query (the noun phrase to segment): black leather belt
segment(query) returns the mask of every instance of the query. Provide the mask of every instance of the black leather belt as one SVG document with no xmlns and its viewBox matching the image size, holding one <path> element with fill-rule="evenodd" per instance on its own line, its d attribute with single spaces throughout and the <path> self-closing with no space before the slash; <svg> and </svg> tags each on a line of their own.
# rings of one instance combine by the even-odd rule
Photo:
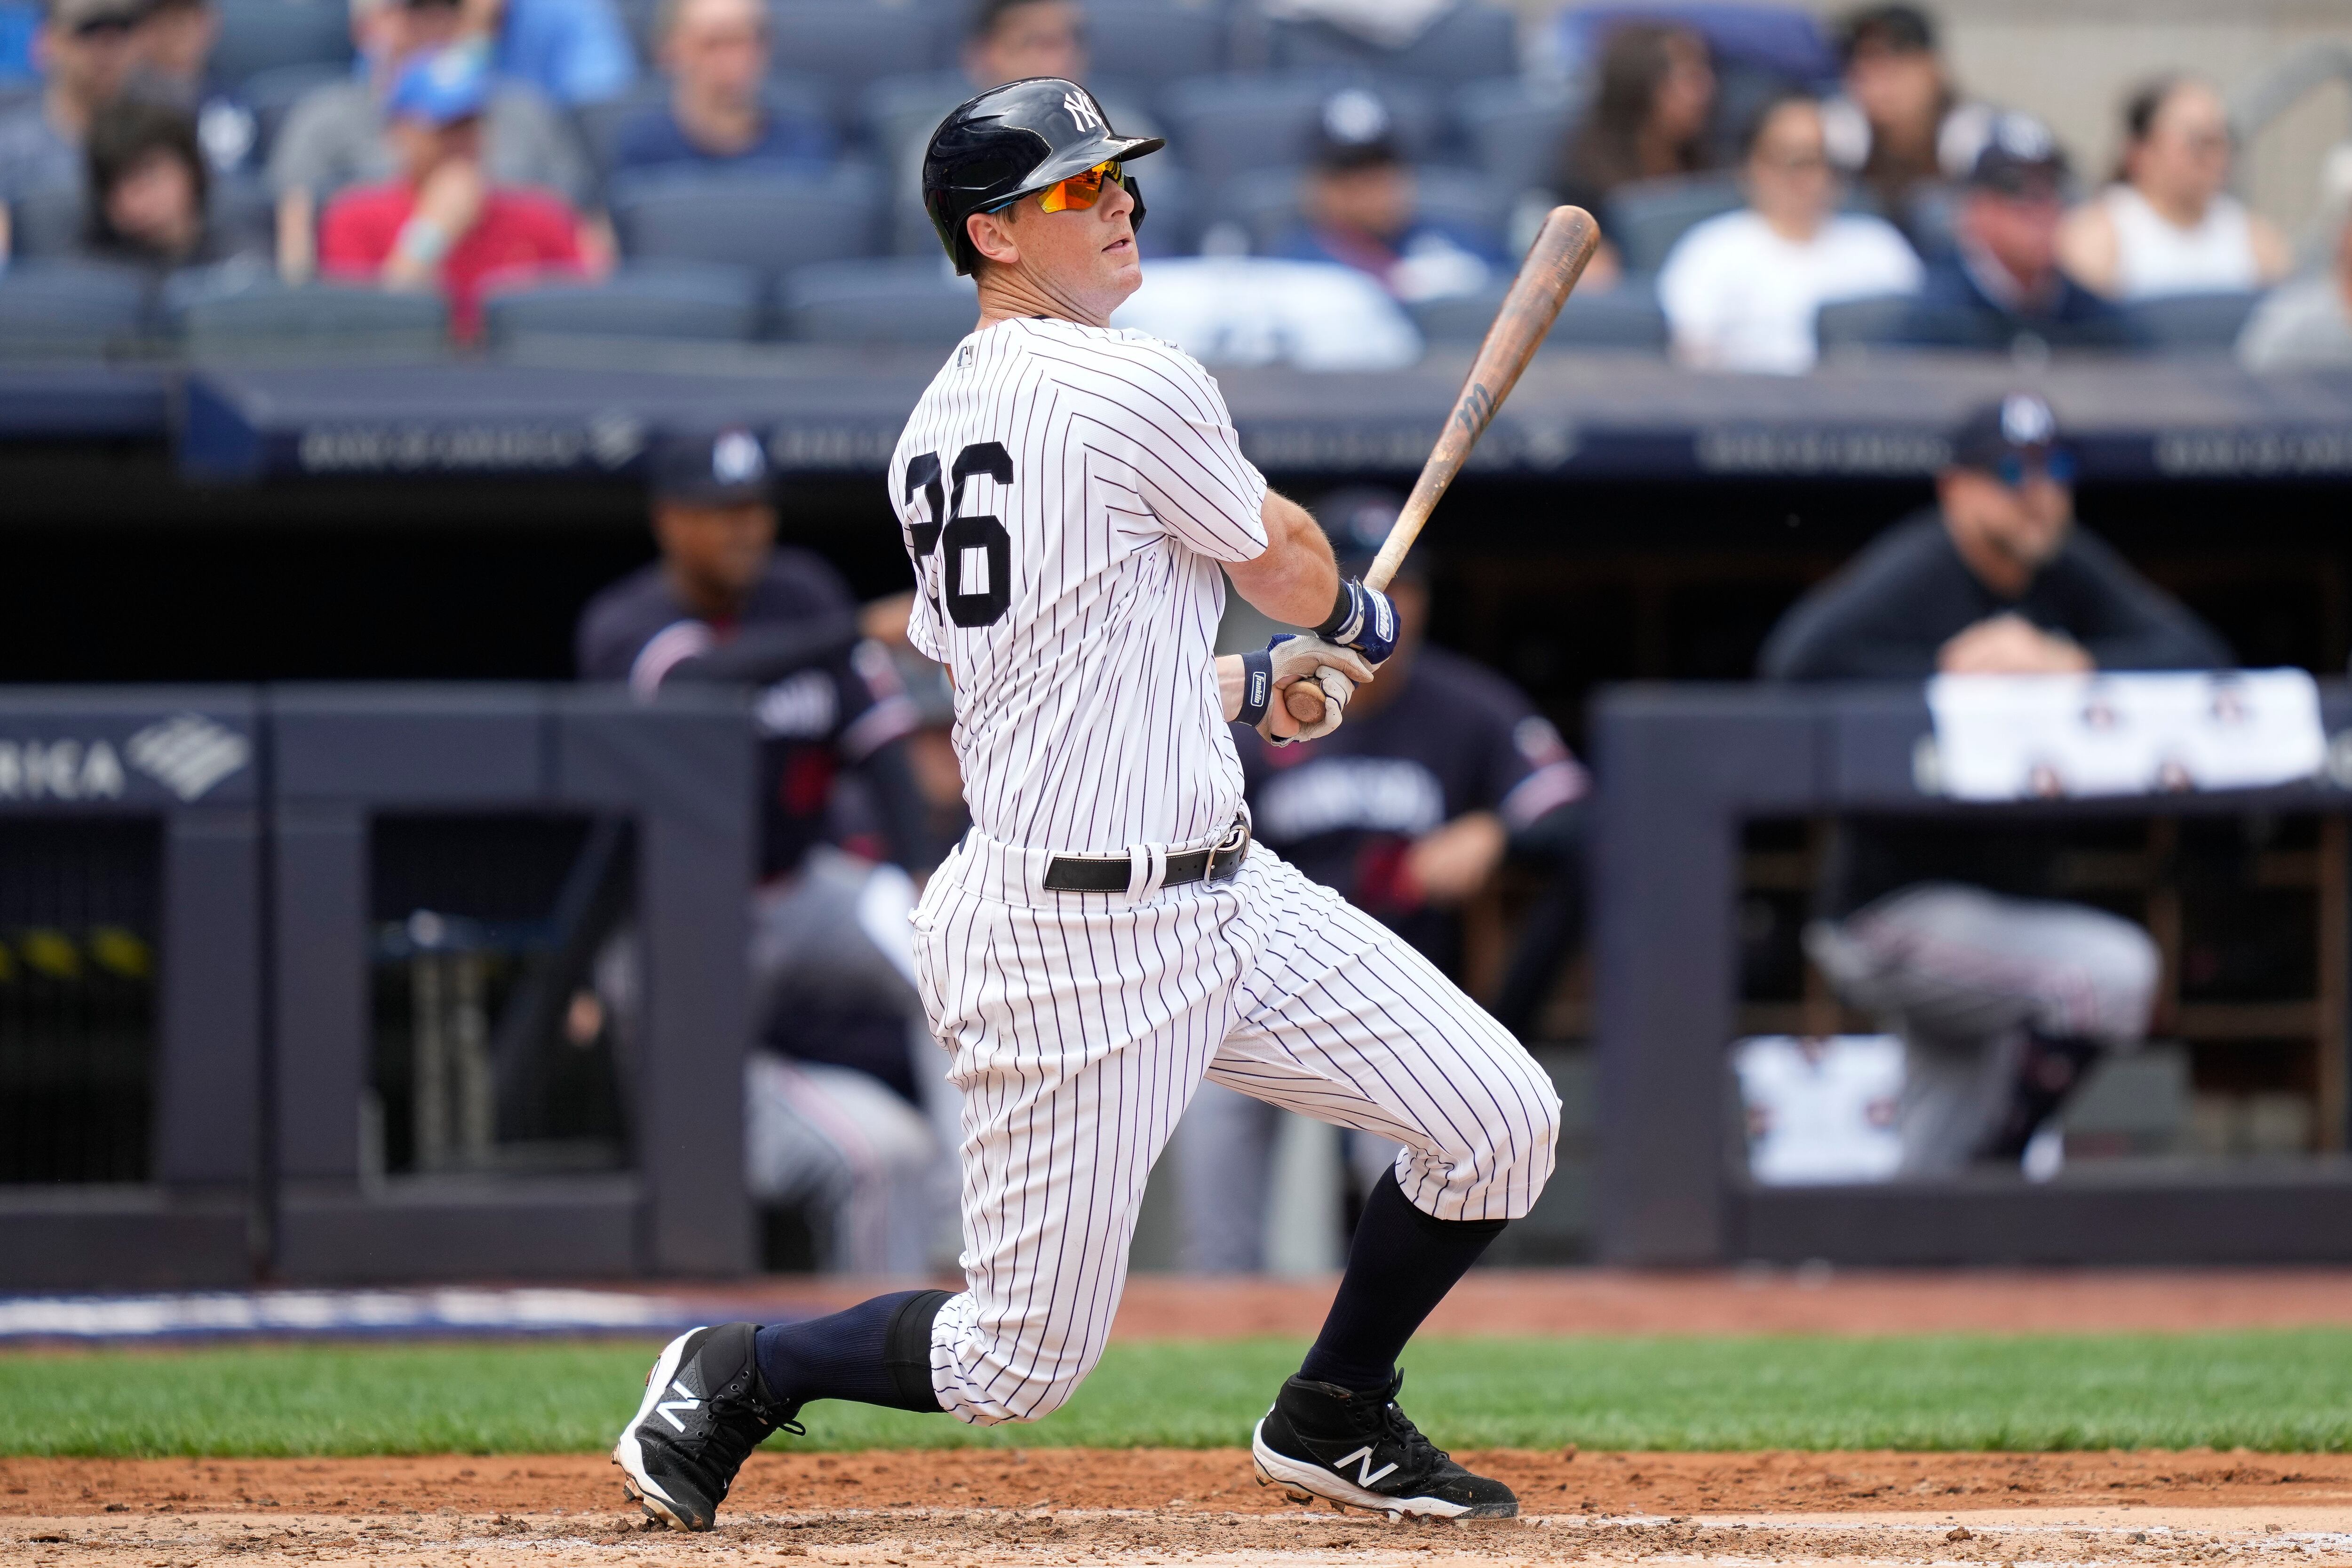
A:
<svg viewBox="0 0 2352 1568">
<path fill-rule="evenodd" d="M 1161 886 L 1177 886 L 1200 880 L 1223 881 L 1236 876 L 1247 855 L 1251 834 L 1246 817 L 1237 818 L 1223 839 L 1213 847 L 1168 854 Z M 1111 893 L 1125 893 L 1130 886 L 1133 866 L 1130 857 L 1123 856 L 1056 856 L 1049 862 L 1043 882 L 1045 890 Z"/>
</svg>

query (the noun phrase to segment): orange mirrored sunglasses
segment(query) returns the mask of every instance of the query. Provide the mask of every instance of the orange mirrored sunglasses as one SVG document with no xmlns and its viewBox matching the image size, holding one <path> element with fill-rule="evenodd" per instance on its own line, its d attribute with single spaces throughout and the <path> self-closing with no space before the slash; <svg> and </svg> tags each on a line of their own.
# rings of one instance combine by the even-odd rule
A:
<svg viewBox="0 0 2352 1568">
<path fill-rule="evenodd" d="M 1048 186 L 1039 194 L 1042 210 L 1047 213 L 1088 210 L 1099 201 L 1105 183 L 1124 184 L 1123 165 L 1119 161 L 1110 160 Z"/>
</svg>

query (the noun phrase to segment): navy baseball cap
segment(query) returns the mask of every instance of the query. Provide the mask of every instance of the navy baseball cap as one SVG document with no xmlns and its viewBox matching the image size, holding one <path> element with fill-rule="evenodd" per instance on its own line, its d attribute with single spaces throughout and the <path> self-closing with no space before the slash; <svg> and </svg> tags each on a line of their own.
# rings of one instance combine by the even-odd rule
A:
<svg viewBox="0 0 2352 1568">
<path fill-rule="evenodd" d="M 1360 578 L 1371 566 L 1406 499 L 1393 490 L 1373 487 L 1353 487 L 1328 493 L 1313 510 L 1330 540 L 1341 574 Z M 1425 577 L 1413 555 L 1408 555 L 1396 574 L 1396 581 L 1425 582 Z"/>
<path fill-rule="evenodd" d="M 2011 485 L 2021 482 L 2027 467 L 2037 467 L 2060 484 L 2070 483 L 2074 476 L 2074 456 L 2063 442 L 2054 413 L 2040 395 L 2017 393 L 1976 409 L 1963 421 L 1951 437 L 1951 465 L 1995 475 Z"/>
<path fill-rule="evenodd" d="M 2050 129 L 2040 120 L 2020 111 L 2004 111 L 1994 116 L 1986 129 L 1986 137 L 1970 167 L 1966 182 L 1969 186 L 2015 197 L 2058 197 L 2069 172 L 2066 157 Z"/>
<path fill-rule="evenodd" d="M 1373 92 L 1361 87 L 1348 87 L 1334 93 L 1324 102 L 1316 129 L 1313 161 L 1318 167 L 1336 172 L 1400 163 L 1402 155 L 1392 115 L 1385 103 Z"/>
<path fill-rule="evenodd" d="M 487 105 L 489 83 L 488 67 L 478 48 L 458 46 L 432 52 L 414 60 L 401 71 L 385 102 L 386 118 L 420 121 L 438 129 L 481 114 Z"/>
<path fill-rule="evenodd" d="M 771 468 L 763 445 L 750 428 L 734 427 L 665 436 L 655 442 L 648 457 L 649 487 L 657 499 L 716 505 L 731 505 L 770 500 Z"/>
</svg>

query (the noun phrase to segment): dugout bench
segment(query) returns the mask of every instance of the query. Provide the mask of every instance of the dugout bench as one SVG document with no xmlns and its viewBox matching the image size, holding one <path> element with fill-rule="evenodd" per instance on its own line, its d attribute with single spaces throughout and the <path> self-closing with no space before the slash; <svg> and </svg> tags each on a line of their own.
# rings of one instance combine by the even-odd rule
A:
<svg viewBox="0 0 2352 1568">
<path fill-rule="evenodd" d="M 1622 1265 L 1698 1265 L 1746 1260 L 1888 1265 L 2289 1263 L 2352 1259 L 2352 1165 L 2343 1156 L 2347 1119 L 2346 814 L 2352 812 L 2347 729 L 2352 726 L 2352 690 L 2321 684 L 2330 767 L 2321 778 L 2276 789 L 1968 806 L 1926 792 L 1917 762 L 1934 727 L 1922 688 L 1619 687 L 1602 694 L 1591 717 L 1600 810 L 1591 877 L 1600 1153 L 1596 1205 L 1600 1258 Z M 2278 1025 L 2309 1031 L 2317 1101 L 2316 1151 L 2291 1163 L 2084 1164 L 2042 1184 L 2002 1171 L 1948 1180 L 1810 1186 L 1764 1186 L 1748 1177 L 1725 1053 L 1742 1028 L 1737 907 L 1748 824 L 1849 814 L 2187 819 L 2240 813 L 2305 814 L 2322 820 L 2312 855 L 2317 952 L 2314 992 Z"/>
</svg>

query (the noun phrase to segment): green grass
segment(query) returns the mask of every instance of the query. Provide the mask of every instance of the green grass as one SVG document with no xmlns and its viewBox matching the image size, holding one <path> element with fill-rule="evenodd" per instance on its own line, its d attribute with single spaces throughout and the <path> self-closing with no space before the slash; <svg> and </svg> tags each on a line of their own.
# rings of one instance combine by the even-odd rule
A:
<svg viewBox="0 0 2352 1568">
<path fill-rule="evenodd" d="M 2352 1331 L 2319 1330 L 2168 1336 L 1457 1340 L 1418 1344 L 1407 1354 L 1408 1408 L 1436 1440 L 1447 1445 L 1720 1449 L 1874 1447 L 1971 1449 L 2238 1447 L 2276 1451 L 2352 1450 Z M 432 1343 L 0 1355 L 0 1455 L 293 1455 L 598 1451 L 634 1405 L 652 1347 L 590 1343 Z M 820 1447 L 1238 1444 L 1303 1347 L 1271 1340 L 1118 1344 L 1066 1408 L 1037 1425 L 981 1429 L 941 1419 L 829 1403 L 810 1410 L 809 1444 Z"/>
</svg>

